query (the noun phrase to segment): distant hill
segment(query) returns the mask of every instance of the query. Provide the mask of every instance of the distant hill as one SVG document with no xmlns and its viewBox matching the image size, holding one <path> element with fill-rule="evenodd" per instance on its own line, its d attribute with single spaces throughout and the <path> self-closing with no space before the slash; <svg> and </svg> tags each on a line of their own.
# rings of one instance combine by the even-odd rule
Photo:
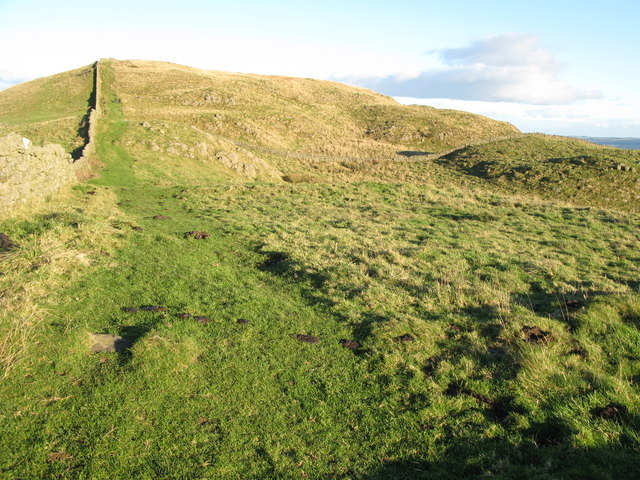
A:
<svg viewBox="0 0 640 480">
<path fill-rule="evenodd" d="M 602 146 L 577 139 L 536 134 L 526 135 L 510 124 L 465 112 L 399 104 L 393 99 L 368 90 L 327 81 L 298 78 L 206 71 L 165 62 L 103 59 L 98 63 L 102 87 L 98 100 L 111 114 L 104 124 L 116 122 L 118 132 L 107 141 L 116 142 L 131 160 L 131 172 L 140 177 L 184 184 L 205 184 L 221 180 L 251 180 L 300 182 L 387 181 L 423 182 L 438 177 L 444 182 L 472 181 L 495 188 L 533 193 L 549 198 L 565 200 L 588 206 L 603 206 L 635 211 L 639 209 L 638 178 L 640 152 Z M 94 69 L 90 66 L 15 86 L 0 93 L 0 134 L 16 131 L 38 143 L 54 142 L 77 154 L 86 139 L 86 114 L 93 103 Z"/>
<path fill-rule="evenodd" d="M 307 170 L 294 160 L 324 161 L 357 158 L 387 158 L 414 152 L 438 152 L 475 140 L 518 133 L 515 126 L 470 113 L 419 106 L 403 106 L 390 98 L 365 89 L 352 87 L 333 82 L 308 79 L 206 71 L 165 62 L 102 60 L 104 78 L 130 127 L 122 140 L 133 155 L 157 164 L 159 159 L 185 162 L 218 160 L 227 166 L 215 166 L 214 170 L 228 167 L 255 177 L 257 171 L 268 171 L 267 179 L 278 169 L 300 173 Z M 0 133 L 16 131 L 39 143 L 50 142 L 60 143 L 71 152 L 82 144 L 82 122 L 89 103 L 93 83 L 91 66 L 21 84 L 0 93 Z"/>
</svg>

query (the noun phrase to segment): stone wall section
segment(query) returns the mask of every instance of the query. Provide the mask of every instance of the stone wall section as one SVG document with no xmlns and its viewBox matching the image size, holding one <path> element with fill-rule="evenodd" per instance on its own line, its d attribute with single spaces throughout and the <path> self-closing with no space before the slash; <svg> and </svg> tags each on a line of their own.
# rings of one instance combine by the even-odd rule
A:
<svg viewBox="0 0 640 480">
<path fill-rule="evenodd" d="M 96 159 L 96 146 L 95 144 L 97 125 L 100 109 L 100 102 L 99 102 L 101 90 L 99 66 L 99 61 L 94 64 L 94 103 L 91 107 L 88 118 L 88 140 L 83 149 L 81 157 L 75 161 L 74 165 L 77 173 L 80 178 L 86 175 L 90 168 L 91 161 Z"/>
<path fill-rule="evenodd" d="M 54 144 L 50 144 L 40 147 L 32 145 L 19 134 L 13 133 L 0 138 L 0 213 L 4 214 L 24 205 L 43 200 L 59 191 L 62 187 L 77 181 L 75 162 L 62 146 Z"/>
<path fill-rule="evenodd" d="M 61 145 L 48 144 L 41 147 L 33 146 L 29 140 L 14 132 L 0 139 L 0 214 L 7 214 L 19 207 L 44 200 L 59 191 L 62 187 L 76 182 L 81 178 L 88 178 L 90 169 L 90 161 L 95 159 L 96 153 L 95 141 L 99 108 L 100 89 L 99 62 L 95 62 L 94 71 L 95 104 L 91 106 L 88 119 L 88 140 L 83 149 L 81 158 L 74 161 Z"/>
</svg>

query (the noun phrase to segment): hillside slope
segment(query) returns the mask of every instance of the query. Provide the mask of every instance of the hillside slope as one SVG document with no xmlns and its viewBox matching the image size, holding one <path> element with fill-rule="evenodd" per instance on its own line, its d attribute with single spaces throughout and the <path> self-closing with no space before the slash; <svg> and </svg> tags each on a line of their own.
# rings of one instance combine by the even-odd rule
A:
<svg viewBox="0 0 640 480">
<path fill-rule="evenodd" d="M 39 145 L 50 143 L 61 144 L 67 152 L 78 158 L 87 137 L 87 113 L 93 102 L 94 80 L 94 66 L 86 66 L 81 68 L 20 84 L 0 92 L 0 136 L 16 131 Z"/>
<path fill-rule="evenodd" d="M 515 138 L 500 140 L 479 145 L 473 145 L 455 151 L 437 160 L 440 165 L 489 181 L 493 185 L 513 191 L 523 191 L 539 194 L 544 197 L 570 201 L 579 205 L 590 205 L 634 211 L 640 211 L 640 151 L 607 147 L 576 139 L 540 134 L 530 134 Z"/>
<path fill-rule="evenodd" d="M 497 184 L 430 160 L 391 162 L 377 181 L 359 182 L 361 170 L 344 167 L 343 182 L 251 182 L 216 156 L 197 156 L 199 131 L 184 123 L 134 117 L 115 67 L 100 67 L 103 101 L 96 139 L 101 175 L 28 212 L 15 212 L 0 221 L 0 473 L 8 478 L 160 478 L 413 480 L 418 479 L 636 479 L 640 466 L 640 295 L 640 215 L 631 212 L 580 208 L 529 195 L 500 193 Z M 91 352 L 94 333 L 121 335 L 118 352 Z M 245 155 L 232 140 L 209 134 L 203 149 L 222 141 L 239 162 Z M 273 154 L 288 168 L 303 159 Z M 375 165 L 375 159 L 364 159 L 363 168 Z"/>
<path fill-rule="evenodd" d="M 200 170 L 203 164 L 221 174 L 226 167 L 226 177 L 272 180 L 291 175 L 315 176 L 324 179 L 333 178 L 333 174 L 345 168 L 340 161 L 384 161 L 400 158 L 412 151 L 430 152 L 439 151 L 476 140 L 519 133 L 512 125 L 468 113 L 414 106 L 402 106 L 392 99 L 371 91 L 331 82 L 307 79 L 205 71 L 168 63 L 143 61 L 119 61 L 110 59 L 99 62 L 116 98 L 110 99 L 120 105 L 123 117 L 129 121 L 127 132 L 121 139 L 123 146 L 137 159 L 139 167 L 157 170 L 166 162 Z M 348 178 L 351 172 L 347 169 L 343 178 Z"/>
<path fill-rule="evenodd" d="M 470 113 L 415 106 L 402 106 L 392 99 L 369 90 L 327 81 L 298 78 L 205 71 L 168 63 L 143 61 L 120 61 L 110 60 L 116 79 L 115 87 L 123 104 L 123 112 L 130 120 L 179 122 L 197 127 L 209 133 L 247 142 L 253 145 L 299 153 L 356 156 L 393 155 L 402 150 L 437 151 L 476 139 L 518 133 L 517 129 L 509 124 Z"/>
</svg>

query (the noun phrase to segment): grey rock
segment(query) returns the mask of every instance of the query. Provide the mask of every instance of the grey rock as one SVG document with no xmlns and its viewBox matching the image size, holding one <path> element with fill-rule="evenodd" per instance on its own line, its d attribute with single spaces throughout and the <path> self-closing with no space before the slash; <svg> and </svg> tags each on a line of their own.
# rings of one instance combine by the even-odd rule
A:
<svg viewBox="0 0 640 480">
<path fill-rule="evenodd" d="M 91 352 L 96 353 L 111 353 L 122 352 L 131 346 L 131 342 L 126 338 L 113 334 L 91 334 L 91 339 L 93 343 L 91 347 Z"/>
</svg>

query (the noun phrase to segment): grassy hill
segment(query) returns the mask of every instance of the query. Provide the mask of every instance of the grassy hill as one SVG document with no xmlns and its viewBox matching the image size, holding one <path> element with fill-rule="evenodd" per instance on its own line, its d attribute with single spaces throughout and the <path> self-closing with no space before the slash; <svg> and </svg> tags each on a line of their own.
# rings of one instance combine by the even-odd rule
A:
<svg viewBox="0 0 640 480">
<path fill-rule="evenodd" d="M 640 469 L 640 284 L 640 216 L 627 208 L 583 208 L 517 182 L 511 194 L 501 180 L 467 174 L 455 152 L 442 159 L 406 157 L 401 160 L 358 157 L 379 141 L 381 152 L 424 148 L 417 144 L 369 139 L 366 148 L 340 143 L 330 153 L 351 156 L 319 162 L 321 142 L 293 132 L 263 137 L 234 130 L 234 109 L 226 106 L 220 124 L 191 123 L 210 107 L 176 105 L 177 87 L 166 79 L 187 73 L 193 85 L 225 76 L 163 64 L 115 61 L 101 66 L 103 115 L 98 124 L 97 153 L 104 166 L 97 177 L 31 211 L 1 220 L 0 228 L 16 246 L 1 250 L 0 301 L 0 473 L 9 478 L 315 478 L 366 479 L 555 478 L 632 479 Z M 576 156 L 554 139 L 528 136 L 505 143 L 490 142 L 460 151 L 493 151 L 498 165 L 545 162 L 564 147 L 563 159 Z M 261 78 L 229 76 L 238 81 L 236 102 L 252 113 L 275 83 L 295 85 L 279 94 L 321 104 L 309 80 L 265 79 L 253 101 L 250 85 Z M 125 336 L 132 345 L 120 353 L 90 353 L 90 333 L 110 333 Z M 329 101 L 325 118 L 299 120 L 326 127 L 328 141 L 349 122 Z M 254 160 L 251 154 L 290 179 L 267 178 L 267 166 L 251 181 L 237 164 Z M 363 110 L 413 112 L 364 90 L 374 105 Z M 146 90 L 139 69 L 159 70 Z M 360 91 L 336 86 L 332 102 Z M 253 116 L 251 126 L 269 126 L 268 113 Z M 523 157 L 497 156 L 506 146 Z M 191 231 L 205 231 L 209 238 L 194 239 Z"/>
<path fill-rule="evenodd" d="M 487 180 L 496 185 L 513 190 L 521 190 L 540 194 L 544 197 L 570 201 L 576 204 L 591 205 L 635 211 L 640 211 L 640 151 L 601 146 L 584 141 L 563 137 L 535 134 L 464 147 L 442 157 L 438 162 L 442 165 Z"/>
<path fill-rule="evenodd" d="M 0 135 L 16 132 L 30 139 L 37 144 L 52 143 L 59 143 L 70 153 L 78 157 L 86 140 L 87 132 L 87 113 L 93 102 L 94 72 L 92 65 L 74 70 L 20 84 L 0 92 Z"/>
</svg>

